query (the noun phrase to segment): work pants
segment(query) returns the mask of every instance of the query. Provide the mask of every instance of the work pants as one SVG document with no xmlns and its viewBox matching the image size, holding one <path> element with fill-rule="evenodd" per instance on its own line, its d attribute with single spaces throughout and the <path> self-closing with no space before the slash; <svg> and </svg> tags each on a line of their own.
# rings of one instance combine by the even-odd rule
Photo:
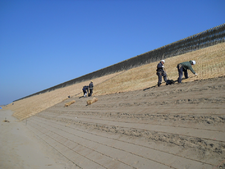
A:
<svg viewBox="0 0 225 169">
<path fill-rule="evenodd" d="M 164 80 L 167 84 L 167 74 L 164 72 L 157 72 L 158 80 L 158 86 L 160 86 L 162 82 L 162 75 Z"/>
<path fill-rule="evenodd" d="M 94 89 L 89 89 L 89 96 L 92 96 L 93 90 Z"/>
<path fill-rule="evenodd" d="M 183 75 L 183 71 L 184 73 L 184 75 L 186 79 L 188 78 L 188 74 L 187 70 L 184 69 L 183 66 L 178 64 L 177 66 L 179 78 L 178 76 L 178 83 L 181 83 Z"/>
<path fill-rule="evenodd" d="M 88 91 L 84 90 L 83 91 L 84 96 L 86 96 L 87 92 Z"/>
</svg>

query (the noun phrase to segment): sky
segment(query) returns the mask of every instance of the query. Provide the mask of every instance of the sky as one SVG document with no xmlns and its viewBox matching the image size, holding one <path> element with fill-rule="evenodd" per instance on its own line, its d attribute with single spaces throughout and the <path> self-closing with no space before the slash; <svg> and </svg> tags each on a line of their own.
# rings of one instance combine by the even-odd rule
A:
<svg viewBox="0 0 225 169">
<path fill-rule="evenodd" d="M 90 73 L 125 60 L 193 35 L 222 24 L 225 23 L 225 0 L 109 0 L 9 0 L 0 0 L 0 105 L 8 104 L 18 99 L 70 80 Z"/>
</svg>

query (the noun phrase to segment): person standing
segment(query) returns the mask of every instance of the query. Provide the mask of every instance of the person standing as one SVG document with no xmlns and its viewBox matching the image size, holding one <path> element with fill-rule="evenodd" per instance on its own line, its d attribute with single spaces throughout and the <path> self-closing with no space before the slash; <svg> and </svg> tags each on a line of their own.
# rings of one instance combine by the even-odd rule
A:
<svg viewBox="0 0 225 169">
<path fill-rule="evenodd" d="M 164 80 L 166 83 L 167 86 L 167 75 L 165 71 L 164 72 L 164 68 L 165 60 L 161 60 L 158 64 L 157 67 L 157 71 L 156 69 L 157 73 L 156 73 L 158 77 L 158 88 L 162 83 L 162 75 L 164 79 Z"/>
<path fill-rule="evenodd" d="M 183 74 L 184 71 L 184 75 L 186 79 L 188 78 L 188 74 L 187 70 L 189 69 L 193 74 L 197 76 L 197 73 L 193 70 L 192 65 L 195 65 L 196 63 L 196 61 L 192 60 L 189 61 L 180 63 L 177 65 L 178 73 L 179 77 L 178 78 L 178 83 L 181 83 Z"/>
<path fill-rule="evenodd" d="M 83 86 L 83 90 L 82 88 L 83 92 L 85 98 L 87 96 L 88 88 L 90 87 L 86 86 Z"/>
<path fill-rule="evenodd" d="M 94 84 L 93 86 L 93 81 L 91 81 L 89 85 L 89 92 L 88 96 L 92 96 L 93 90 Z"/>
</svg>

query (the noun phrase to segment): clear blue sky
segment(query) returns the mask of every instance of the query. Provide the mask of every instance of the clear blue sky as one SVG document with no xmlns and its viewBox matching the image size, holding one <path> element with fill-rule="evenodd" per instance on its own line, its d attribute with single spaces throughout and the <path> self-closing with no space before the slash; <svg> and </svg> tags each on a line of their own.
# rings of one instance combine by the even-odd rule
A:
<svg viewBox="0 0 225 169">
<path fill-rule="evenodd" d="M 0 105 L 10 103 L 15 100 L 67 81 L 106 67 L 157 48 L 225 23 L 225 0 L 109 0 L 0 0 Z"/>
</svg>

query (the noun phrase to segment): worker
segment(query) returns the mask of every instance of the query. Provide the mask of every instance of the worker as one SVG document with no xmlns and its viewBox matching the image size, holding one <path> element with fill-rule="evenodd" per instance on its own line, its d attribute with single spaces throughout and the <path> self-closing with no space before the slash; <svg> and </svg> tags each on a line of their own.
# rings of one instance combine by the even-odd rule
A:
<svg viewBox="0 0 225 169">
<path fill-rule="evenodd" d="M 164 69 L 165 60 L 161 60 L 158 64 L 157 66 L 157 70 L 155 71 L 157 71 L 156 75 L 158 76 L 158 86 L 159 88 L 162 83 L 162 75 L 164 79 L 164 80 L 166 83 L 167 86 L 167 75 Z"/>
<path fill-rule="evenodd" d="M 197 75 L 197 73 L 193 70 L 192 65 L 195 65 L 196 63 L 196 61 L 192 60 L 189 61 L 180 63 L 177 65 L 178 73 L 179 77 L 178 78 L 178 83 L 181 83 L 183 74 L 184 71 L 184 75 L 186 79 L 188 78 L 188 74 L 187 70 L 189 69 L 196 77 Z"/>
<path fill-rule="evenodd" d="M 94 84 L 93 86 L 93 81 L 91 81 L 89 85 L 89 94 L 88 95 L 89 97 L 92 96 L 93 90 Z"/>
<path fill-rule="evenodd" d="M 87 96 L 88 88 L 90 87 L 86 86 L 83 86 L 83 90 L 82 88 L 83 92 L 85 98 Z"/>
</svg>

